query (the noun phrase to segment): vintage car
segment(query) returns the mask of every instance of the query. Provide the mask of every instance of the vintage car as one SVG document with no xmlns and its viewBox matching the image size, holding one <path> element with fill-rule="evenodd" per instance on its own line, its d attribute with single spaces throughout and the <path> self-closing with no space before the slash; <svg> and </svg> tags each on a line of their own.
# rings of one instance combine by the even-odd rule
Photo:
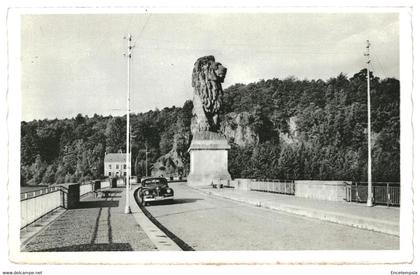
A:
<svg viewBox="0 0 420 275">
<path fill-rule="evenodd" d="M 143 204 L 147 204 L 154 201 L 172 201 L 174 197 L 174 190 L 169 187 L 166 179 L 162 177 L 151 177 L 149 178 L 143 178 L 141 181 L 141 186 L 139 192 L 139 196 Z"/>
</svg>

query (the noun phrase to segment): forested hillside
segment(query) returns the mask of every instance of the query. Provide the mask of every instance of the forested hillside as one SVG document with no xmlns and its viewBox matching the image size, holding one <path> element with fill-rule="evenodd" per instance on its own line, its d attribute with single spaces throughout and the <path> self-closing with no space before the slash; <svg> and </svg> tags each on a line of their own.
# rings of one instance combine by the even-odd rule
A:
<svg viewBox="0 0 420 275">
<path fill-rule="evenodd" d="M 21 184 L 35 185 L 41 183 L 45 184 L 82 181 L 97 178 L 103 176 L 103 161 L 105 153 L 117 152 L 121 150 L 125 153 L 126 145 L 126 117 L 116 117 L 95 115 L 91 118 L 80 115 L 71 119 L 57 120 L 40 120 L 21 123 Z M 167 153 L 176 141 L 180 151 L 186 152 L 188 148 L 192 105 L 192 101 L 187 101 L 182 108 L 173 107 L 131 115 L 130 120 L 132 135 L 131 145 L 133 174 L 141 176 L 146 172 L 145 162 L 146 144 L 148 152 L 149 161 L 148 165 L 150 171 L 153 162 L 161 155 Z"/>
<path fill-rule="evenodd" d="M 367 142 L 366 69 L 349 78 L 342 74 L 328 80 L 298 80 L 293 78 L 264 80 L 246 85 L 237 84 L 225 89 L 222 117 L 227 124 L 236 113 L 246 118 L 249 127 L 259 137 L 251 142 L 232 143 L 232 149 L 229 153 L 229 169 L 232 177 L 298 179 L 367 180 Z M 105 117 L 96 115 L 90 118 L 79 114 L 76 118 L 60 120 L 40 120 L 21 123 L 21 184 L 45 184 L 82 181 L 103 176 L 103 160 L 105 152 L 125 151 L 125 117 Z M 144 176 L 146 144 L 149 152 L 149 170 L 158 158 L 175 148 L 187 166 L 189 160 L 187 151 L 191 137 L 190 129 L 192 102 L 188 100 L 182 108 L 173 107 L 131 115 L 133 174 Z M 373 181 L 399 181 L 400 132 L 399 109 L 399 81 L 391 78 L 380 79 L 371 75 L 373 150 Z M 188 175 L 188 168 L 181 172 Z"/>
<path fill-rule="evenodd" d="M 234 148 L 230 153 L 229 171 L 236 177 L 255 178 L 307 179 L 367 180 L 367 113 L 366 70 L 362 70 L 349 79 L 343 73 L 326 81 L 318 80 L 297 80 L 293 78 L 282 80 L 274 79 L 246 85 L 235 85 L 225 90 L 225 112 L 237 112 L 251 110 L 257 119 L 255 126 L 260 142 L 257 147 Z M 399 80 L 389 78 L 381 80 L 371 75 L 371 86 L 373 159 L 372 172 L 374 181 L 399 181 L 400 159 Z M 296 124 L 291 134 L 290 117 Z"/>
</svg>

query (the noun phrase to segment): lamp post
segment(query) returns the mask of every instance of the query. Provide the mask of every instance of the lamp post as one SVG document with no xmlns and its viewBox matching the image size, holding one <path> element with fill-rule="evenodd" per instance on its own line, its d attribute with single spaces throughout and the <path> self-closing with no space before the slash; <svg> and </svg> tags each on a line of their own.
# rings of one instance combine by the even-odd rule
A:
<svg viewBox="0 0 420 275">
<path fill-rule="evenodd" d="M 371 41 L 367 40 L 367 45 L 366 47 L 367 51 L 365 55 L 367 58 L 367 67 L 366 65 L 367 73 L 367 104 L 368 122 L 367 126 L 368 138 L 368 184 L 367 205 L 368 207 L 372 207 L 373 205 L 372 179 L 371 172 L 372 159 L 371 154 L 371 109 L 370 88 L 370 74 L 369 65 L 371 61 L 370 58 L 370 42 Z"/>
<path fill-rule="evenodd" d="M 129 186 L 130 182 L 131 166 L 130 143 L 130 87 L 130 67 L 131 55 L 131 51 L 133 47 L 131 44 L 132 38 L 131 34 L 128 34 L 127 38 L 127 55 L 126 53 L 127 61 L 127 118 L 126 141 L 126 198 L 124 214 L 131 214 L 131 209 L 129 204 L 130 202 L 130 190 Z"/>
</svg>

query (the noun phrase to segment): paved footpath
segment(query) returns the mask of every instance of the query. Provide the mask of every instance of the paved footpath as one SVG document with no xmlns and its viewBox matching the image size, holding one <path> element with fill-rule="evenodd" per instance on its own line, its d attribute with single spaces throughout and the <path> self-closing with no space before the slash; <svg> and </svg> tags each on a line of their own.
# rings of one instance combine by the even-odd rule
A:
<svg viewBox="0 0 420 275">
<path fill-rule="evenodd" d="M 67 210 L 28 241 L 23 248 L 24 251 L 150 251 L 157 250 L 156 247 L 136 221 L 134 215 L 130 215 L 124 214 L 125 198 L 125 188 L 112 189 L 108 198 L 95 198 L 92 193 L 82 199 L 79 208 Z"/>
<path fill-rule="evenodd" d="M 400 229 L 399 223 L 400 217 L 400 208 L 382 206 L 368 207 L 364 204 L 342 202 L 326 201 L 296 197 L 294 196 L 252 191 L 245 191 L 228 188 L 217 189 L 209 187 L 195 188 L 204 193 L 225 198 L 258 206 L 274 210 L 278 210 L 298 215 L 337 223 L 394 235 L 399 237 Z"/>
</svg>

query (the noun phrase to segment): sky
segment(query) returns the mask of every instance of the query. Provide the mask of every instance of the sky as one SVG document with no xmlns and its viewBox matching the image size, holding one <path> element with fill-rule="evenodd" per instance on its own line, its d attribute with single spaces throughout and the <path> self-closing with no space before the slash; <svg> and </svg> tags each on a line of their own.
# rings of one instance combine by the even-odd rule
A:
<svg viewBox="0 0 420 275">
<path fill-rule="evenodd" d="M 299 79 L 326 79 L 336 76 L 341 72 L 350 77 L 365 67 L 366 39 L 371 41 L 372 71 L 379 77 L 399 77 L 399 16 L 394 13 L 244 13 L 213 13 L 167 14 L 156 13 L 152 14 L 97 14 L 23 15 L 21 19 L 21 64 L 22 120 L 65 118 L 71 118 L 80 113 L 84 115 L 123 115 L 126 111 L 127 71 L 127 59 L 124 55 L 128 42 L 122 38 L 128 33 L 132 34 L 135 45 L 131 62 L 131 111 L 136 113 L 173 106 L 182 106 L 187 99 L 192 99 L 191 75 L 194 62 L 201 56 L 212 55 L 228 69 L 224 89 L 236 83 L 246 84 L 264 79 L 278 78 L 282 79 L 293 76 Z"/>
</svg>

